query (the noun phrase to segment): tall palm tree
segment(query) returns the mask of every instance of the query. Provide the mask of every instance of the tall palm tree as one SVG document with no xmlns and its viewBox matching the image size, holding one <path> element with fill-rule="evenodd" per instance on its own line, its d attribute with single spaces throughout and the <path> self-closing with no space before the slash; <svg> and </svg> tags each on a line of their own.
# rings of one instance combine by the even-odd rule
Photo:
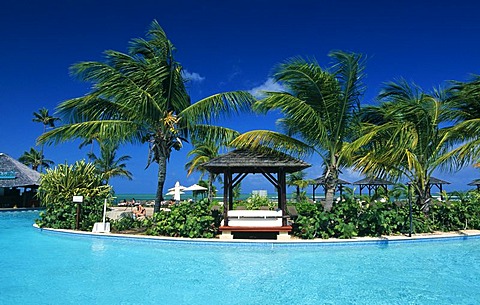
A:
<svg viewBox="0 0 480 305">
<path fill-rule="evenodd" d="M 440 168 L 453 170 L 456 166 L 455 158 L 449 154 L 452 144 L 453 135 L 450 131 L 451 127 L 448 120 L 451 116 L 451 109 L 448 95 L 443 91 L 435 91 L 431 93 L 425 93 L 418 86 L 403 81 L 387 83 L 378 98 L 381 103 L 379 106 L 369 106 L 362 109 L 361 121 L 362 125 L 361 136 L 349 146 L 348 150 L 353 154 L 355 168 L 370 176 L 385 177 L 397 181 L 402 177 L 411 182 L 418 204 L 427 212 L 430 200 L 429 188 L 430 178 L 435 170 Z"/>
<path fill-rule="evenodd" d="M 26 151 L 20 156 L 19 161 L 24 164 L 31 167 L 33 170 L 38 171 L 39 166 L 43 166 L 45 168 L 49 168 L 52 164 L 53 166 L 54 162 L 50 160 L 44 158 L 40 152 L 36 150 L 32 147 L 30 151 Z"/>
<path fill-rule="evenodd" d="M 153 162 L 158 163 L 156 206 L 163 200 L 163 191 L 167 170 L 167 163 L 173 150 L 179 150 L 190 133 L 202 133 L 204 138 L 219 138 L 229 135 L 229 130 L 211 124 L 216 118 L 250 109 L 254 100 L 252 96 L 245 92 L 230 92 L 213 95 L 192 104 L 185 88 L 185 81 L 182 77 L 182 66 L 174 60 L 174 47 L 158 23 L 153 21 L 148 32 L 146 39 L 138 38 L 131 41 L 128 52 L 105 51 L 105 62 L 82 62 L 74 65 L 71 69 L 72 73 L 80 79 L 94 83 L 92 90 L 88 95 L 63 102 L 57 108 L 59 114 L 65 117 L 66 124 L 41 136 L 39 142 L 57 143 L 77 138 L 89 139 L 94 135 L 120 142 L 149 143 L 149 155 L 147 161 L 147 167 Z"/>
<path fill-rule="evenodd" d="M 213 196 L 213 184 L 220 176 L 207 171 L 203 166 L 204 163 L 208 162 L 214 158 L 219 156 L 220 146 L 216 143 L 212 141 L 204 141 L 194 140 L 192 142 L 193 148 L 187 155 L 187 157 L 194 157 L 186 163 L 185 166 L 188 176 L 195 172 L 200 172 L 200 179 L 203 179 L 204 175 L 208 172 L 208 198 L 211 203 Z"/>
<path fill-rule="evenodd" d="M 45 108 L 41 108 L 38 112 L 34 112 L 33 114 L 34 118 L 33 117 L 32 121 L 42 123 L 43 125 L 43 133 L 45 133 L 48 127 L 52 128 L 55 127 L 55 122 L 61 120 L 57 117 L 52 116 L 49 114 L 49 110 Z M 41 147 L 40 156 L 43 158 L 44 151 L 44 147 L 43 143 Z M 42 170 L 42 163 L 43 163 L 40 159 L 40 173 Z"/>
<path fill-rule="evenodd" d="M 452 102 L 453 112 L 452 118 L 456 123 L 451 132 L 457 134 L 458 146 L 450 154 L 457 156 L 461 167 L 472 163 L 476 167 L 480 167 L 480 80 L 480 76 L 476 74 L 471 81 L 465 82 L 454 82 L 451 89 L 452 93 Z"/>
<path fill-rule="evenodd" d="M 132 173 L 126 169 L 126 164 L 122 162 L 128 161 L 132 157 L 125 155 L 120 157 L 116 160 L 116 152 L 119 145 L 115 143 L 105 142 L 100 143 L 100 150 L 101 154 L 99 158 L 93 153 L 88 154 L 89 158 L 95 166 L 98 172 L 102 175 L 102 179 L 104 180 L 105 184 L 109 183 L 110 178 L 115 177 L 124 177 L 132 181 Z"/>
<path fill-rule="evenodd" d="M 299 156 L 303 156 L 307 154 L 317 154 L 322 158 L 325 172 L 326 201 L 324 209 L 328 211 L 332 208 L 335 190 L 337 186 L 339 173 L 342 167 L 348 164 L 343 154 L 344 143 L 349 141 L 352 124 L 360 106 L 360 100 L 363 90 L 362 82 L 364 65 L 361 55 L 336 51 L 328 54 L 333 60 L 333 64 L 330 69 L 322 69 L 317 62 L 300 58 L 293 58 L 276 67 L 273 77 L 277 82 L 281 82 L 286 89 L 286 92 L 267 92 L 267 97 L 254 105 L 255 109 L 261 112 L 280 110 L 285 116 L 278 122 L 284 133 L 265 130 L 255 130 L 243 134 L 232 143 L 236 146 L 259 147 L 264 146 Z"/>
</svg>

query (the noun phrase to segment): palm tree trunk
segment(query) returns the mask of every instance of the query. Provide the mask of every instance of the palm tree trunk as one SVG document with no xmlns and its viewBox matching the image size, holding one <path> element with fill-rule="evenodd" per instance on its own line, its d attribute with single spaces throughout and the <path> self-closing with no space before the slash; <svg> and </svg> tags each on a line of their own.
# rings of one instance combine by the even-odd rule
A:
<svg viewBox="0 0 480 305">
<path fill-rule="evenodd" d="M 417 182 L 416 194 L 417 196 L 417 203 L 425 214 L 428 214 L 430 207 L 430 202 L 431 200 L 429 191 L 427 183 L 425 183 Z"/>
<path fill-rule="evenodd" d="M 208 179 L 208 197 L 209 203 L 212 203 L 213 199 L 213 174 L 209 172 Z"/>
<path fill-rule="evenodd" d="M 337 186 L 338 182 L 338 171 L 330 165 L 329 169 L 325 175 L 325 200 L 324 211 L 329 211 L 332 209 L 334 200 L 335 190 Z"/>
<path fill-rule="evenodd" d="M 159 168 L 158 167 L 157 188 L 156 192 L 155 205 L 154 212 L 158 212 L 160 207 L 160 205 L 164 198 L 163 197 L 163 190 L 165 182 L 166 177 L 167 165 L 167 158 L 165 157 L 159 157 L 159 159 L 157 160 Z"/>
</svg>

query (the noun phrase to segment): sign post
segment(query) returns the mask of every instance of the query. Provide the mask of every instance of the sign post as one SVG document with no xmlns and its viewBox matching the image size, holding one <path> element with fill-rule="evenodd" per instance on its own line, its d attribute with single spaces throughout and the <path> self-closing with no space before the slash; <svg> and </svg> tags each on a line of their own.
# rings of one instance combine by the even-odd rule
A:
<svg viewBox="0 0 480 305">
<path fill-rule="evenodd" d="M 76 203 L 77 203 L 76 220 L 76 229 L 79 230 L 79 226 L 80 208 L 80 204 L 83 203 L 83 196 L 73 196 L 73 202 Z"/>
</svg>

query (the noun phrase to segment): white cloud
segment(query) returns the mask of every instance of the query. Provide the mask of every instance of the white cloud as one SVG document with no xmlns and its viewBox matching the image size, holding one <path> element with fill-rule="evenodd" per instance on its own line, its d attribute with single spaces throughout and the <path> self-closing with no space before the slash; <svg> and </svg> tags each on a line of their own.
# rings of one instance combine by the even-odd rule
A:
<svg viewBox="0 0 480 305">
<path fill-rule="evenodd" d="M 187 80 L 193 82 L 201 82 L 206 79 L 202 76 L 195 72 L 190 72 L 187 70 L 182 70 L 182 76 Z"/>
<path fill-rule="evenodd" d="M 263 92 L 280 92 L 285 91 L 284 87 L 278 83 L 273 80 L 272 78 L 268 78 L 263 84 L 252 89 L 248 91 L 251 94 L 255 97 L 259 99 L 265 97 L 265 93 Z"/>
</svg>

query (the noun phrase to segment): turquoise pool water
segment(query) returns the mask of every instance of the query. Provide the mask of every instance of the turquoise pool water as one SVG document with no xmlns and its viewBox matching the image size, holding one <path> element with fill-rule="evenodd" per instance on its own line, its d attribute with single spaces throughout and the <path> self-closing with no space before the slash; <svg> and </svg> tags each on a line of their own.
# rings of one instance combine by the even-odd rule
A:
<svg viewBox="0 0 480 305">
<path fill-rule="evenodd" d="M 480 300 L 480 238 L 450 240 L 445 242 L 394 243 L 378 245 L 328 246 L 282 246 L 267 244 L 252 246 L 225 246 L 202 244 L 180 244 L 104 238 L 80 237 L 37 230 L 31 226 L 37 212 L 2 212 L 0 218 L 0 304 L 370 304 L 478 304 Z"/>
</svg>

